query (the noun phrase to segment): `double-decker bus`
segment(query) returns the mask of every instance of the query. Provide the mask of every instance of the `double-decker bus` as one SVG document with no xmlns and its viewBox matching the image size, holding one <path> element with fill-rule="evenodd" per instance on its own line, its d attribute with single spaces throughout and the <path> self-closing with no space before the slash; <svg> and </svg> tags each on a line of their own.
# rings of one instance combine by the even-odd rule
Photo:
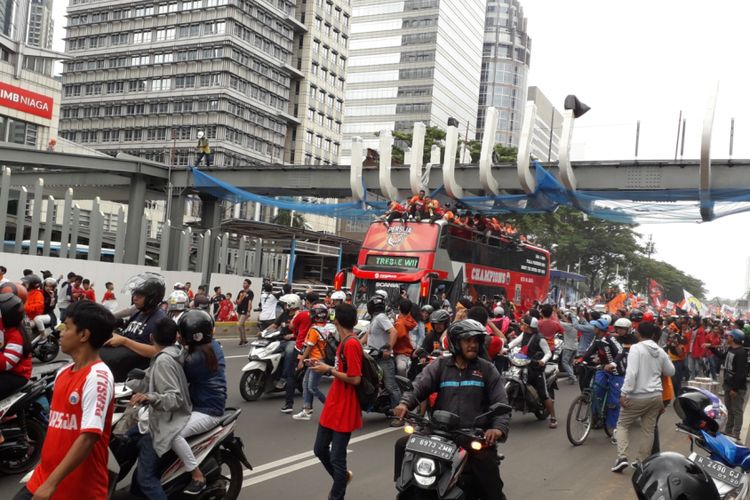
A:
<svg viewBox="0 0 750 500">
<path fill-rule="evenodd" d="M 374 222 L 370 225 L 358 257 L 357 265 L 352 268 L 354 279 L 352 290 L 359 305 L 377 290 L 385 290 L 393 303 L 404 293 L 412 301 L 420 304 L 431 303 L 443 284 L 449 297 L 457 298 L 468 294 L 476 301 L 484 296 L 503 295 L 523 311 L 529 309 L 535 301 L 543 301 L 547 297 L 550 277 L 550 256 L 547 250 L 528 244 L 499 237 L 480 234 L 463 227 L 452 225 L 443 220 L 432 222 L 394 222 L 387 226 L 381 222 Z"/>
</svg>

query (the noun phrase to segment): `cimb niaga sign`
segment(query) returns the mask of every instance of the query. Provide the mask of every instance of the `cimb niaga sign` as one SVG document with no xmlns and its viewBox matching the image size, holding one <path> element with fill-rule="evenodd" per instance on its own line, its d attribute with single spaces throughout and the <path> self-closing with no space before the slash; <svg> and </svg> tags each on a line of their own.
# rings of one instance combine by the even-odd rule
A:
<svg viewBox="0 0 750 500">
<path fill-rule="evenodd" d="M 42 117 L 48 119 L 52 119 L 53 99 L 50 97 L 0 82 L 0 105 L 20 111 Z"/>
</svg>

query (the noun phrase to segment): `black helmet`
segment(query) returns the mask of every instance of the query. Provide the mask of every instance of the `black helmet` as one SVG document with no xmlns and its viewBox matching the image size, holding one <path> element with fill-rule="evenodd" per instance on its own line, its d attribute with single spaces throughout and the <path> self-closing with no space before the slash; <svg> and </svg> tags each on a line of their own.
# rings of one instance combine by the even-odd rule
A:
<svg viewBox="0 0 750 500">
<path fill-rule="evenodd" d="M 385 299 L 380 295 L 375 295 L 370 298 L 367 304 L 367 311 L 370 316 L 374 318 L 374 316 L 386 310 L 386 306 Z"/>
<path fill-rule="evenodd" d="M 194 308 L 206 311 L 209 309 L 210 304 L 210 300 L 208 296 L 204 294 L 197 294 L 194 298 L 193 304 Z"/>
<path fill-rule="evenodd" d="M 139 295 L 145 297 L 145 302 L 144 306 L 146 310 L 156 309 L 164 298 L 165 292 L 165 284 L 164 279 L 161 275 L 149 272 L 144 272 L 131 277 L 122 288 L 122 293 L 131 295 Z"/>
<path fill-rule="evenodd" d="M 472 337 L 479 336 L 480 350 L 484 343 L 484 338 L 487 332 L 484 326 L 476 320 L 468 319 L 454 323 L 448 328 L 449 348 L 450 352 L 455 355 L 460 353 L 459 341 L 462 339 L 467 339 Z"/>
<path fill-rule="evenodd" d="M 205 311 L 197 309 L 191 309 L 185 311 L 180 317 L 178 321 L 178 326 L 179 332 L 184 342 L 188 344 L 203 344 L 210 343 L 213 337 L 214 322 L 210 315 Z"/>
<path fill-rule="evenodd" d="M 637 309 L 632 309 L 629 315 L 631 321 L 634 322 L 641 322 L 643 319 L 643 313 L 642 311 Z"/>
<path fill-rule="evenodd" d="M 18 327 L 23 320 L 24 312 L 24 305 L 21 298 L 11 293 L 2 293 L 0 296 L 0 320 L 5 328 L 11 328 Z"/>
<path fill-rule="evenodd" d="M 329 313 L 328 308 L 325 304 L 319 303 L 313 305 L 310 310 L 310 315 L 313 322 L 327 322 L 329 318 Z"/>
<path fill-rule="evenodd" d="M 434 326 L 436 324 L 442 324 L 447 328 L 450 322 L 450 314 L 446 310 L 442 309 L 438 309 L 431 313 L 429 318 L 429 322 Z"/>
<path fill-rule="evenodd" d="M 715 406 L 721 407 L 721 401 L 711 393 L 707 393 L 702 390 L 688 387 L 675 399 L 674 406 L 676 412 L 682 420 L 682 424 L 693 429 L 705 430 L 713 434 L 719 430 L 719 423 L 713 418 L 706 413 L 706 409 Z"/>
<path fill-rule="evenodd" d="M 42 288 L 42 281 L 40 277 L 34 274 L 29 274 L 31 275 L 24 276 L 21 281 L 25 288 L 29 291 Z"/>
<path fill-rule="evenodd" d="M 639 500 L 686 500 L 690 499 L 713 500 L 719 500 L 720 496 L 714 483 L 708 475 L 697 465 L 678 453 L 672 452 L 663 452 L 651 456 L 637 466 L 632 478 L 633 488 Z"/>
</svg>

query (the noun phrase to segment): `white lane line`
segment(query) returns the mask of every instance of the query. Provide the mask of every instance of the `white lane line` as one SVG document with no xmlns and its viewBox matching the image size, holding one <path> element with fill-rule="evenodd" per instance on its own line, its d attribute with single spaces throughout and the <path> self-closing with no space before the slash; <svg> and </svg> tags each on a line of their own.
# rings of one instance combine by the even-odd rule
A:
<svg viewBox="0 0 750 500">
<path fill-rule="evenodd" d="M 244 476 L 256 476 L 244 481 L 242 487 L 246 487 L 250 485 L 259 483 L 309 467 L 319 463 L 318 458 L 309 458 L 314 456 L 314 451 L 308 451 L 265 464 L 254 467 L 252 471 L 244 471 Z M 350 444 L 354 444 L 381 436 L 397 430 L 399 428 L 386 428 L 350 439 Z M 262 472 L 295 462 L 303 459 L 307 460 L 264 474 L 256 475 Z M 351 453 L 349 449 L 346 452 Z"/>
<path fill-rule="evenodd" d="M 242 358 L 246 358 L 249 356 L 246 354 L 242 354 L 244 355 L 235 355 L 225 356 L 225 359 Z"/>
</svg>

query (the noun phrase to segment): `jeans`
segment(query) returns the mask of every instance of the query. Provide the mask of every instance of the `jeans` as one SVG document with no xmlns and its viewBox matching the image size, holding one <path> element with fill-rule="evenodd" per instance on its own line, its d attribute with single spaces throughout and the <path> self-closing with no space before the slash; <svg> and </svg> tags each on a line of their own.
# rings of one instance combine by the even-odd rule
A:
<svg viewBox="0 0 750 500">
<path fill-rule="evenodd" d="M 200 164 L 201 160 L 205 158 L 205 162 L 207 167 L 211 167 L 212 162 L 213 158 L 213 154 L 211 153 L 199 152 L 194 166 L 197 168 Z"/>
<path fill-rule="evenodd" d="M 311 410 L 313 406 L 313 398 L 316 397 L 320 402 L 324 404 L 327 397 L 320 391 L 319 386 L 322 374 L 310 369 L 307 369 L 303 381 L 303 395 L 304 407 Z"/>
<path fill-rule="evenodd" d="M 138 443 L 139 451 L 137 468 L 135 474 L 136 479 L 131 485 L 131 493 L 137 494 L 133 487 L 140 490 L 149 500 L 168 500 L 160 482 L 159 458 L 154 449 L 151 434 L 145 434 L 140 437 Z"/>
<path fill-rule="evenodd" d="M 199 412 L 193 411 L 188 422 L 177 437 L 172 441 L 172 449 L 185 466 L 186 470 L 190 472 L 197 468 L 198 464 L 190 446 L 185 438 L 208 431 L 216 427 L 223 417 L 221 416 L 214 416 Z"/>
<path fill-rule="evenodd" d="M 285 347 L 284 362 L 284 375 L 286 380 L 285 391 L 285 401 L 288 406 L 292 406 L 294 402 L 296 375 L 297 357 L 299 353 L 296 349 L 294 342 L 290 341 Z"/>
<path fill-rule="evenodd" d="M 672 382 L 674 390 L 675 397 L 679 396 L 681 393 L 682 382 L 684 374 L 685 368 L 685 364 L 684 360 L 677 360 L 672 362 L 675 369 L 675 373 L 672 377 Z"/>
<path fill-rule="evenodd" d="M 711 378 L 717 380 L 719 375 L 720 369 L 720 365 L 718 357 L 716 355 L 707 358 L 708 360 Z"/>
<path fill-rule="evenodd" d="M 627 407 L 622 409 L 617 424 L 617 454 L 618 458 L 627 458 L 627 453 L 629 445 L 629 430 L 637 421 L 640 416 L 641 422 L 641 427 L 642 439 L 637 459 L 643 460 L 650 455 L 653 444 L 654 432 L 659 414 L 663 408 L 663 403 L 661 394 L 648 398 L 631 398 Z"/>
<path fill-rule="evenodd" d="M 561 356 L 561 363 L 563 369 L 573 381 L 576 377 L 572 367 L 571 362 L 576 354 L 576 350 L 570 349 L 563 349 Z"/>
<path fill-rule="evenodd" d="M 336 432 L 319 424 L 314 447 L 314 452 L 328 473 L 333 479 L 333 483 L 329 497 L 330 500 L 343 500 L 345 497 L 348 476 L 347 471 L 347 447 L 352 433 L 348 433 Z"/>
<path fill-rule="evenodd" d="M 608 389 L 607 399 L 605 403 L 608 409 L 606 416 L 606 427 L 613 430 L 617 425 L 620 412 L 620 396 L 621 390 L 624 380 L 624 376 L 614 375 L 601 370 L 596 372 L 594 388 L 594 410 L 598 416 L 600 409 L 599 405 L 602 404 L 602 399 L 606 390 Z"/>
<path fill-rule="evenodd" d="M 724 386 L 725 396 L 725 403 L 728 414 L 724 433 L 739 439 L 740 434 L 743 422 L 743 414 L 745 402 L 745 398 L 746 390 L 738 390 L 736 396 L 731 396 L 730 393 L 731 388 Z"/>
<path fill-rule="evenodd" d="M 377 362 L 383 372 L 383 379 L 385 388 L 389 395 L 392 409 L 397 406 L 400 400 L 401 394 L 395 378 L 396 374 L 396 364 L 392 356 L 387 358 L 381 358 L 377 360 Z"/>
</svg>

